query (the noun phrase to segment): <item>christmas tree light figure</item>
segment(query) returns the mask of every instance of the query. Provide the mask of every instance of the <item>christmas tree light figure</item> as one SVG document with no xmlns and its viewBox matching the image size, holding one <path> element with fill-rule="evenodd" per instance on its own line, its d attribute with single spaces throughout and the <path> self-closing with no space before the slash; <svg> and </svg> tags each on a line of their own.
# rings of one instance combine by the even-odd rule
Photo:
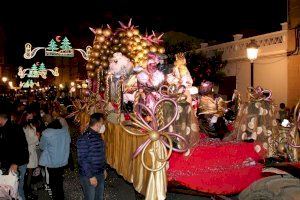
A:
<svg viewBox="0 0 300 200">
<path fill-rule="evenodd" d="M 51 51 L 55 51 L 59 49 L 57 46 L 56 42 L 52 39 L 48 45 L 47 49 Z"/>
<path fill-rule="evenodd" d="M 45 65 L 44 63 L 41 63 L 39 67 L 39 71 L 43 71 L 46 70 Z"/>
<path fill-rule="evenodd" d="M 58 67 L 56 67 L 53 69 L 47 69 L 44 63 L 42 62 L 43 63 L 36 62 L 38 63 L 33 64 L 31 68 L 27 68 L 23 69 L 23 68 L 21 65 L 18 69 L 18 76 L 22 79 L 26 76 L 30 78 L 39 78 L 40 76 L 44 79 L 48 78 L 47 77 L 47 72 L 49 71 L 51 72 L 53 76 L 59 76 Z M 29 73 L 26 73 L 27 72 Z"/>
<path fill-rule="evenodd" d="M 92 48 L 91 46 L 87 46 L 86 51 L 85 50 L 76 48 L 77 49 L 73 49 L 70 42 L 66 36 L 63 40 L 61 40 L 61 36 L 56 36 L 56 38 L 51 40 L 48 45 L 47 47 L 37 47 L 33 49 L 32 50 L 32 46 L 30 43 L 26 43 L 25 46 L 25 52 L 23 56 L 26 59 L 30 59 L 34 57 L 39 50 L 44 50 L 45 52 L 45 56 L 64 57 L 74 57 L 74 51 L 76 51 L 80 52 L 84 59 L 88 61 L 89 52 Z"/>
<path fill-rule="evenodd" d="M 67 38 L 68 37 L 64 37 L 64 38 L 61 44 L 60 48 L 63 50 L 71 50 L 72 48 L 70 44 L 71 44 Z"/>
<path fill-rule="evenodd" d="M 38 68 L 36 64 L 33 64 L 30 70 L 29 69 L 29 74 L 26 76 L 33 78 L 38 78 L 39 76 Z"/>
<path fill-rule="evenodd" d="M 31 68 L 31 70 L 38 70 L 37 66 L 35 65 L 37 64 L 33 64 Z"/>
<path fill-rule="evenodd" d="M 40 86 L 39 82 L 34 83 L 36 82 L 34 82 L 30 79 L 29 79 L 25 82 L 20 82 L 19 86 L 22 88 L 33 88 L 35 86 L 39 87 Z"/>
</svg>

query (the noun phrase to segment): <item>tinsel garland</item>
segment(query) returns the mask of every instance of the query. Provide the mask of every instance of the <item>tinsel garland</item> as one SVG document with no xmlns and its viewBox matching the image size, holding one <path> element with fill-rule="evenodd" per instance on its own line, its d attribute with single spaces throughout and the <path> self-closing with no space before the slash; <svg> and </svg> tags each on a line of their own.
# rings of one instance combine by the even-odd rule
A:
<svg viewBox="0 0 300 200">
<path fill-rule="evenodd" d="M 96 89 L 95 93 L 97 93 L 98 94 L 100 90 L 100 70 L 97 70 L 96 75 L 97 75 L 96 80 Z"/>
<path fill-rule="evenodd" d="M 133 110 L 136 111 L 137 107 L 138 104 L 143 94 L 143 90 L 141 89 L 139 89 L 136 93 L 134 99 Z"/>
<path fill-rule="evenodd" d="M 163 107 L 161 103 L 158 107 L 157 118 L 158 119 L 157 122 L 160 128 L 161 127 L 164 125 L 164 116 Z"/>
<path fill-rule="evenodd" d="M 105 85 L 106 83 L 105 88 L 106 86 L 105 95 L 105 105 L 106 105 L 105 107 L 107 108 L 110 101 L 110 83 L 112 76 L 112 74 L 109 74 L 106 76 Z M 106 110 L 106 115 L 108 114 L 108 110 Z"/>
<path fill-rule="evenodd" d="M 123 78 L 122 78 L 118 81 L 117 90 L 117 106 L 118 120 L 120 120 L 121 114 L 122 99 L 123 91 L 122 89 L 123 85 Z"/>
</svg>

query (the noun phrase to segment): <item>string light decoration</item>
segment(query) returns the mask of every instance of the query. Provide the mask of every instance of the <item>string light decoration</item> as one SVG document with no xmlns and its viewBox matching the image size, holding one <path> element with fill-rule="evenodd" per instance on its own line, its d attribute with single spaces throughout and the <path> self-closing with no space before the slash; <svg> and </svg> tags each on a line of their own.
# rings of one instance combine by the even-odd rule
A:
<svg viewBox="0 0 300 200">
<path fill-rule="evenodd" d="M 74 51 L 77 51 L 81 53 L 82 57 L 86 60 L 88 60 L 90 55 L 91 46 L 86 46 L 86 50 L 80 49 L 73 49 L 70 42 L 67 37 L 64 37 L 61 41 L 61 36 L 57 36 L 56 35 L 55 40 L 53 39 L 52 38 L 47 47 L 37 47 L 33 49 L 32 50 L 32 46 L 30 43 L 26 43 L 25 46 L 25 51 L 24 55 L 23 55 L 25 59 L 30 59 L 34 57 L 38 51 L 43 49 L 45 52 L 45 56 L 65 57 L 74 57 Z"/>
<path fill-rule="evenodd" d="M 19 85 L 20 88 L 33 88 L 35 86 L 40 87 L 40 86 L 39 82 L 33 82 L 33 80 L 29 79 L 25 82 L 23 82 L 21 81 Z"/>
<path fill-rule="evenodd" d="M 59 76 L 58 67 L 56 67 L 53 69 L 48 69 L 46 68 L 44 63 L 40 63 L 38 62 L 34 64 L 33 64 L 31 68 L 27 68 L 23 69 L 23 68 L 21 65 L 18 69 L 18 75 L 22 80 L 26 75 L 29 78 L 39 78 L 40 76 L 44 79 L 48 78 L 47 77 L 47 72 L 49 71 L 51 72 L 53 76 Z"/>
</svg>

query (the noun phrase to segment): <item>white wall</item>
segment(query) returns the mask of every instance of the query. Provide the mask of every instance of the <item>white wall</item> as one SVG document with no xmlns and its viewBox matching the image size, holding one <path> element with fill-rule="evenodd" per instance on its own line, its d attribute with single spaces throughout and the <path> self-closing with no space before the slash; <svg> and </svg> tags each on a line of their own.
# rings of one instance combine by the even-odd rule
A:
<svg viewBox="0 0 300 200">
<path fill-rule="evenodd" d="M 268 89 L 272 91 L 272 97 L 277 105 L 282 102 L 287 104 L 287 83 L 288 85 L 287 78 L 287 57 L 283 55 L 281 56 L 274 56 L 259 58 L 254 62 L 254 87 L 259 86 L 265 89 Z M 225 69 L 226 74 L 230 76 L 236 76 L 236 87 L 241 93 L 243 100 L 247 97 L 246 95 L 247 87 L 250 86 L 250 61 L 243 59 L 245 60 L 237 60 L 229 61 Z"/>
<path fill-rule="evenodd" d="M 219 51 L 223 52 L 222 59 L 228 61 L 225 71 L 228 76 L 236 76 L 236 88 L 241 94 L 243 99 L 246 100 L 247 89 L 250 85 L 250 75 L 251 77 L 250 68 L 250 62 L 247 58 L 246 51 L 247 46 L 253 38 L 258 43 L 259 47 L 258 59 L 254 61 L 254 87 L 261 86 L 262 88 L 271 90 L 273 99 L 276 104 L 282 103 L 288 104 L 288 92 L 291 87 L 288 82 L 288 78 L 291 74 L 288 76 L 288 59 L 287 55 L 288 49 L 288 31 L 286 27 L 286 23 L 282 23 L 282 30 L 262 35 L 255 36 L 250 38 L 236 39 L 235 41 L 211 46 L 205 46 L 197 50 L 209 56 L 213 55 L 214 51 Z M 289 73 L 291 73 L 290 69 Z"/>
</svg>

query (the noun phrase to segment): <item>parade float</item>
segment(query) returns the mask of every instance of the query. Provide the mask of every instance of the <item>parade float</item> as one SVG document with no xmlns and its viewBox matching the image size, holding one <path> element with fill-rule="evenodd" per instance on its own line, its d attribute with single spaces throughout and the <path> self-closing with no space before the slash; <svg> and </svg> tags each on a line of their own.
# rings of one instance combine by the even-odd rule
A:
<svg viewBox="0 0 300 200">
<path fill-rule="evenodd" d="M 103 28 L 90 29 L 95 35 L 93 45 L 89 52 L 88 62 L 86 66 L 88 76 L 91 81 L 84 98 L 73 103 L 73 112 L 68 116 L 75 118 L 81 125 L 82 130 L 87 126 L 89 114 L 100 111 L 106 114 L 108 124 L 105 136 L 107 163 L 113 168 L 127 181 L 133 184 L 136 191 L 144 195 L 147 200 L 165 199 L 168 190 L 178 187 L 183 187 L 204 194 L 208 194 L 212 196 L 238 194 L 254 182 L 262 180 L 264 175 L 265 159 L 279 155 L 285 156 L 287 161 L 298 161 L 299 155 L 298 149 L 299 145 L 299 124 L 295 123 L 291 131 L 280 134 L 275 117 L 276 109 L 271 100 L 271 92 L 258 87 L 248 89 L 249 100 L 242 102 L 237 91 L 231 101 L 226 101 L 219 97 L 214 97 L 211 82 L 204 82 L 198 87 L 193 86 L 193 80 L 187 66 L 185 55 L 181 53 L 175 55 L 175 61 L 173 66 L 164 64 L 166 57 L 162 43 L 162 36 L 155 33 L 142 35 L 130 20 L 127 25 L 120 22 L 121 27 L 113 31 L 110 26 Z M 233 117 L 226 118 L 229 102 L 235 104 Z M 224 127 L 228 130 L 222 133 L 223 137 L 218 137 L 218 131 Z M 299 115 L 295 108 L 295 120 L 299 122 Z M 281 171 L 269 170 L 268 173 L 285 173 Z M 250 199 L 248 191 L 245 198 Z"/>
</svg>

